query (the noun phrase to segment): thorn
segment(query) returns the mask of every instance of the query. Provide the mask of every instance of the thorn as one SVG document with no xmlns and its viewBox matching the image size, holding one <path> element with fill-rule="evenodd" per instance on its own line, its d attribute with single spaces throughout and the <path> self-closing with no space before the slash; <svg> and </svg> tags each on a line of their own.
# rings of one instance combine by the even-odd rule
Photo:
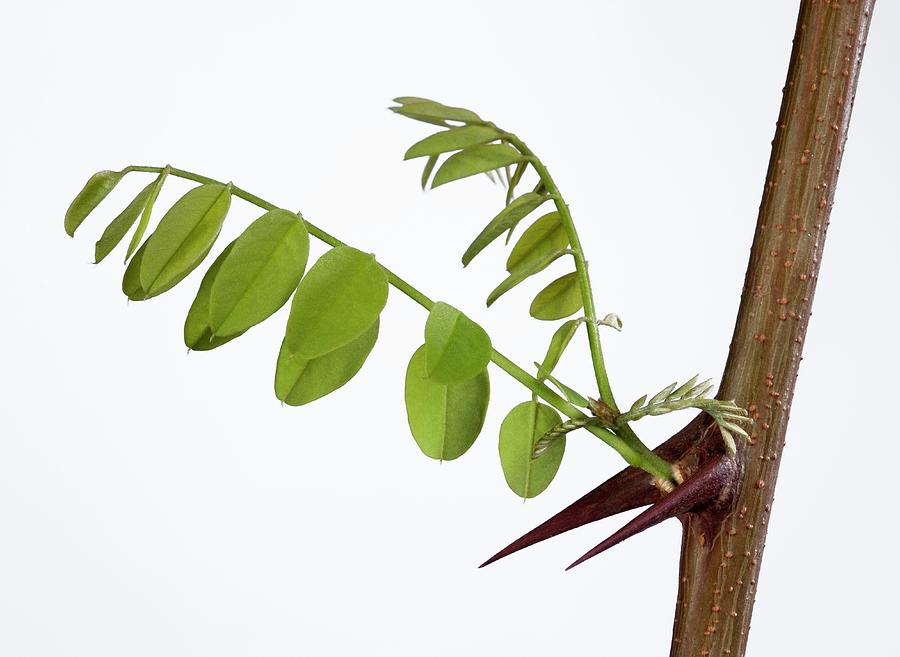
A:
<svg viewBox="0 0 900 657">
<path fill-rule="evenodd" d="M 478 567 L 482 568 L 520 550 L 573 529 L 610 516 L 654 503 L 660 499 L 660 493 L 649 476 L 641 470 L 630 465 L 540 525 L 507 546 Z M 653 451 L 661 457 L 669 461 L 677 460 L 699 436 L 705 422 L 704 415 L 700 414 L 680 431 Z"/>
<path fill-rule="evenodd" d="M 697 510 L 717 500 L 727 490 L 731 491 L 728 484 L 734 477 L 737 466 L 733 458 L 722 455 L 705 463 L 697 473 L 668 495 L 637 516 L 616 532 L 596 546 L 566 568 L 567 571 L 621 542 L 667 519 L 678 516 L 690 511 Z"/>
</svg>

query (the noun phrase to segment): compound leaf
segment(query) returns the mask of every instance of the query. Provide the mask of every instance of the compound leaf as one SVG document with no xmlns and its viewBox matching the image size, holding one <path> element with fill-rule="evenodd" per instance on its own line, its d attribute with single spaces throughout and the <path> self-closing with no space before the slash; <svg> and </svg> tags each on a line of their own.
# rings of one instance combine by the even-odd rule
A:
<svg viewBox="0 0 900 657">
<path fill-rule="evenodd" d="M 432 182 L 432 188 L 463 178 L 493 170 L 516 163 L 524 159 L 518 151 L 505 144 L 483 144 L 470 147 L 451 155 L 439 168 Z"/>
<path fill-rule="evenodd" d="M 464 267 L 490 243 L 505 232 L 512 229 L 524 218 L 549 198 L 548 196 L 529 192 L 517 198 L 494 217 L 475 239 L 465 252 L 462 258 Z"/>
<path fill-rule="evenodd" d="M 117 246 L 127 233 L 143 210 L 155 183 L 151 182 L 141 190 L 123 211 L 112 220 L 95 244 L 95 263 L 99 263 Z"/>
<path fill-rule="evenodd" d="M 493 141 L 499 138 L 500 134 L 496 129 L 489 126 L 472 125 L 456 128 L 452 128 L 429 136 L 410 147 L 405 154 L 404 160 L 427 156 L 433 156 L 452 151 L 463 149 L 468 147 Z"/>
<path fill-rule="evenodd" d="M 267 212 L 252 223 L 235 241 L 213 282 L 209 297 L 209 325 L 214 335 L 224 337 L 239 334 L 264 320 L 284 305 L 296 289 L 305 271 L 309 249 L 309 236 L 304 223 L 299 216 L 286 210 L 279 209 Z"/>
<path fill-rule="evenodd" d="M 465 453 L 475 441 L 483 425 L 489 401 L 490 386 L 487 370 L 483 370 L 474 377 L 457 383 L 442 384 L 428 377 L 426 369 L 426 346 L 422 345 L 413 355 L 407 367 L 405 383 L 405 398 L 408 422 L 415 441 L 423 452 L 432 459 L 453 460 Z"/>
<path fill-rule="evenodd" d="M 231 185 L 205 184 L 188 191 L 165 214 L 153 234 L 148 238 L 140 269 L 140 285 L 151 297 L 172 286 L 175 279 L 181 279 L 202 261 L 202 256 L 209 251 L 218 235 L 230 205 Z"/>
<path fill-rule="evenodd" d="M 67 210 L 64 221 L 64 226 L 68 235 L 73 236 L 76 230 L 87 217 L 106 197 L 124 176 L 124 172 L 105 170 L 94 174 L 88 181 L 72 202 Z"/>
<path fill-rule="evenodd" d="M 572 272 L 553 281 L 537 294 L 530 307 L 530 315 L 536 319 L 545 320 L 555 320 L 562 319 L 573 314 L 582 308 L 582 299 L 579 286 L 577 272 Z"/>
<path fill-rule="evenodd" d="M 425 329 L 426 359 L 426 372 L 431 379 L 440 383 L 452 383 L 472 378 L 484 369 L 490 360 L 492 352 L 491 341 L 484 329 L 454 307 L 439 301 L 434 305 L 429 314 Z"/>
<path fill-rule="evenodd" d="M 560 415 L 551 407 L 532 400 L 520 404 L 512 409 L 503 421 L 500 430 L 499 449 L 501 464 L 507 483 L 513 492 L 524 498 L 535 497 L 547 488 L 557 473 L 565 450 L 565 437 L 555 440 L 545 452 L 536 458 L 532 458 L 535 444 L 545 433 L 560 423 Z"/>
<path fill-rule="evenodd" d="M 387 275 L 374 256 L 347 246 L 338 246 L 325 253 L 310 269 L 299 285 L 293 299 L 285 337 L 288 350 L 301 358 L 312 359 L 345 345 L 371 327 L 386 304 L 388 289 Z"/>
<path fill-rule="evenodd" d="M 539 218 L 530 226 L 525 231 L 514 246 L 507 260 L 506 268 L 509 273 L 515 268 L 527 262 L 544 258 L 548 254 L 566 248 L 570 243 L 558 212 L 554 211 Z"/>
<path fill-rule="evenodd" d="M 300 406 L 320 398 L 336 390 L 346 384 L 361 368 L 377 340 L 380 320 L 376 319 L 372 326 L 350 342 L 330 352 L 312 359 L 305 359 L 291 352 L 285 339 L 282 344 L 278 358 L 275 377 L 275 391 L 278 399 L 291 406 Z"/>
</svg>

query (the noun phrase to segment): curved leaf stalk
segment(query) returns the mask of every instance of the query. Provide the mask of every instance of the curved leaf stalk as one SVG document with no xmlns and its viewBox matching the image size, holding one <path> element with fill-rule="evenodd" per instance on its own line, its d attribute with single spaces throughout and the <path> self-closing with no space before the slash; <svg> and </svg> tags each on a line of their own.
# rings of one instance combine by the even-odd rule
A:
<svg viewBox="0 0 900 657">
<path fill-rule="evenodd" d="M 569 240 L 577 274 L 582 298 L 589 343 L 595 375 L 601 399 L 613 409 L 617 409 L 606 370 L 600 341 L 593 295 L 587 265 L 580 240 L 568 207 L 559 190 L 546 167 L 521 139 L 513 134 L 504 132 L 501 137 L 522 153 L 529 161 L 542 182 L 543 188 L 553 200 Z"/>
<path fill-rule="evenodd" d="M 603 427 L 590 424 L 586 428 L 618 452 L 628 463 L 645 471 L 655 477 L 668 481 L 674 479 L 671 465 L 652 451 L 637 438 L 627 425 L 619 428 L 621 435 Z M 498 367 L 568 418 L 579 421 L 591 418 L 542 382 L 531 375 L 494 348 L 490 360 Z M 427 310 L 431 310 L 436 302 L 382 265 L 391 285 Z M 612 399 L 599 346 L 596 322 L 586 322 L 590 336 L 592 330 L 596 338 L 591 340 L 593 354 L 595 340 L 599 359 L 595 358 L 595 371 L 602 373 L 601 394 L 607 394 Z M 279 207 L 235 185 L 231 185 L 231 194 L 267 211 L 280 209 Z M 561 203 L 560 212 L 564 212 L 572 232 L 570 237 L 578 270 L 587 277 L 585 264 L 567 208 Z M 203 184 L 223 184 L 212 178 L 181 169 L 167 167 L 169 175 Z M 347 246 L 342 241 L 303 218 L 310 234 L 330 246 Z M 162 173 L 163 167 L 156 167 L 131 165 L 122 170 L 122 175 L 131 172 Z M 585 311 L 590 312 L 589 319 L 595 319 L 593 301 L 588 280 Z M 547 172 L 538 161 L 539 171 Z"/>
<path fill-rule="evenodd" d="M 521 139 L 514 134 L 502 131 L 500 137 L 521 152 L 532 166 L 540 179 L 540 187 L 552 198 L 566 232 L 572 252 L 582 299 L 584 314 L 587 320 L 585 323 L 594 372 L 601 400 L 615 412 L 619 412 L 609 381 L 602 350 L 599 334 L 599 321 L 597 316 L 587 263 L 579 237 L 567 204 L 546 167 Z M 627 423 L 623 423 L 619 428 L 622 437 L 635 449 L 647 448 Z"/>
</svg>

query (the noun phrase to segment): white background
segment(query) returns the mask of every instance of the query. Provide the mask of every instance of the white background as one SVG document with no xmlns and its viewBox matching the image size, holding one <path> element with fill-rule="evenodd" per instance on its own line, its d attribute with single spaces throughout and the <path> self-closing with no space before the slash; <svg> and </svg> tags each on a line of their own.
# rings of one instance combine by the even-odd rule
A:
<svg viewBox="0 0 900 657">
<path fill-rule="evenodd" d="M 384 110 L 394 95 L 420 95 L 471 108 L 523 136 L 551 168 L 572 207 L 590 257 L 600 311 L 620 313 L 626 331 L 603 334 L 614 386 L 623 403 L 694 374 L 720 375 L 730 338 L 794 29 L 796 3 L 774 0 L 752 3 L 686 2 L 371 2 L 32 2 L 5 5 L 0 20 L 0 185 L 0 309 L 0 654 L 12 656 L 367 656 L 372 657 L 666 655 L 676 586 L 679 525 L 669 521 L 567 574 L 563 567 L 625 521 L 618 517 L 584 528 L 482 571 L 474 568 L 483 558 L 620 468 L 618 456 L 592 437 L 573 437 L 557 480 L 544 496 L 523 505 L 504 485 L 495 446 L 499 421 L 525 390 L 493 368 L 492 407 L 481 438 L 463 459 L 442 466 L 421 456 L 407 430 L 402 398 L 404 364 L 421 339 L 425 313 L 394 291 L 382 320 L 382 337 L 361 374 L 347 387 L 308 408 L 281 408 L 271 385 L 285 312 L 219 351 L 185 355 L 180 328 L 200 275 L 150 303 L 127 303 L 119 291 L 121 249 L 99 266 L 90 265 L 94 239 L 147 177 L 128 178 L 71 241 L 62 232 L 63 211 L 92 171 L 135 163 L 180 166 L 235 183 L 305 216 L 377 257 L 432 296 L 458 305 L 488 328 L 497 346 L 524 365 L 541 356 L 554 326 L 527 318 L 527 302 L 542 282 L 527 283 L 486 312 L 482 299 L 503 275 L 499 242 L 463 272 L 458 255 L 501 204 L 501 192 L 482 177 L 425 194 L 418 189 L 419 165 L 401 162 L 403 150 L 429 129 Z M 898 3 L 881 2 L 875 13 L 795 401 L 748 654 L 885 654 L 895 635 L 898 576 L 894 556 L 896 476 L 896 276 L 900 19 Z M 579 341 L 560 371 L 589 391 L 585 344 Z M 655 445 L 689 417 L 648 420 L 641 433 Z M 220 244 L 238 233 L 259 211 L 236 202 Z M 160 210 L 188 187 L 173 181 L 163 192 Z"/>
</svg>

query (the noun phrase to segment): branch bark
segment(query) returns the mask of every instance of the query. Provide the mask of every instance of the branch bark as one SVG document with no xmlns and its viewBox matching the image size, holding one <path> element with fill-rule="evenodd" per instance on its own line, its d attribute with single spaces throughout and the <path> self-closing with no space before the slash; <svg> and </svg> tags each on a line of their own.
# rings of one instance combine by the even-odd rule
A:
<svg viewBox="0 0 900 657">
<path fill-rule="evenodd" d="M 744 656 L 768 523 L 791 404 L 824 243 L 874 0 L 803 0 L 800 7 L 790 63 L 738 315 L 720 393 L 722 399 L 734 399 L 750 411 L 754 421 L 751 439 L 739 448 L 740 490 L 728 512 L 711 518 L 703 512 L 682 515 L 683 534 L 678 595 L 670 656 L 675 657 Z"/>
</svg>

